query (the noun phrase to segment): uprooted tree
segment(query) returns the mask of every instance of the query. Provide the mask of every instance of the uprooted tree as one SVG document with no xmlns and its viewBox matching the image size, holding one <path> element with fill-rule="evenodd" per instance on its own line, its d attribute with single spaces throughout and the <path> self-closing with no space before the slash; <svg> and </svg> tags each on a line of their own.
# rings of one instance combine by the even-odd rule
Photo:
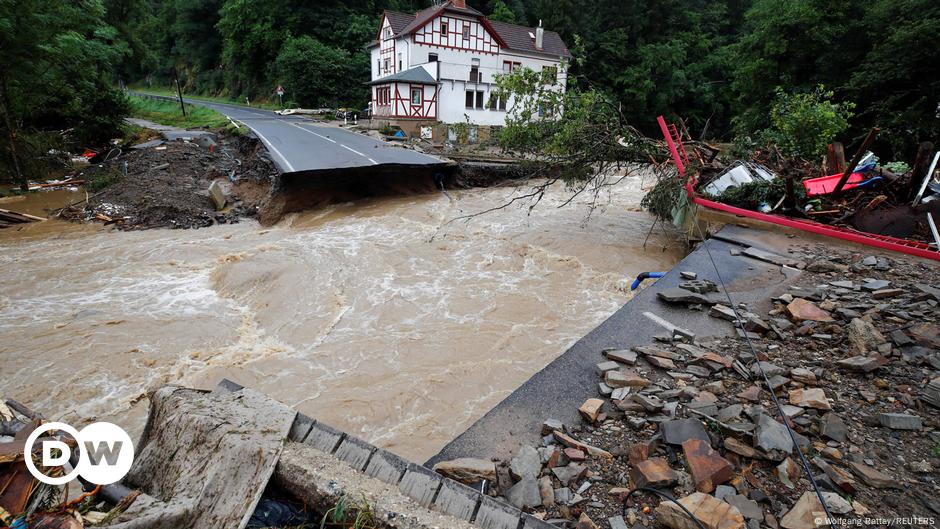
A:
<svg viewBox="0 0 940 529">
<path fill-rule="evenodd" d="M 563 204 L 567 204 L 583 193 L 591 194 L 593 205 L 603 189 L 616 184 L 638 164 L 645 164 L 663 153 L 658 143 L 645 137 L 629 124 L 615 102 L 599 91 L 591 88 L 582 89 L 574 82 L 566 89 L 557 82 L 555 70 L 536 71 L 521 67 L 512 73 L 499 76 L 490 104 L 509 107 L 505 126 L 499 134 L 500 146 L 520 159 L 525 174 L 533 178 L 527 191 L 516 196 L 508 203 L 530 200 L 530 209 L 537 205 L 548 189 L 558 183 L 564 183 L 572 194 Z"/>
</svg>

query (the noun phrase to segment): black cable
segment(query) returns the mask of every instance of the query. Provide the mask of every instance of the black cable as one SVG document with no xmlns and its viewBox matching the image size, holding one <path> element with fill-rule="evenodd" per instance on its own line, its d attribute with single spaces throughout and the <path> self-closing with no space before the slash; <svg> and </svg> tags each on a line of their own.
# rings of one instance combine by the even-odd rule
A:
<svg viewBox="0 0 940 529">
<path fill-rule="evenodd" d="M 792 430 L 773 389 L 771 384 L 759 361 L 757 352 L 751 341 L 742 319 L 721 276 L 719 269 L 708 247 L 708 242 L 697 219 L 694 221 L 702 239 L 702 244 L 712 264 L 723 291 L 735 316 L 736 325 L 739 326 L 764 380 L 771 396 L 772 400 L 798 454 L 803 467 L 826 514 L 828 520 L 833 520 L 832 515 L 816 481 L 813 476 L 807 460 L 801 450 L 794 431 Z"/>
<path fill-rule="evenodd" d="M 642 491 L 656 494 L 663 498 L 676 504 L 695 522 L 699 529 L 707 529 L 688 509 L 669 494 L 664 491 L 647 487 L 637 487 L 633 489 L 624 497 L 622 511 L 622 516 L 627 517 L 627 509 L 626 502 L 631 496 L 637 492 Z"/>
</svg>

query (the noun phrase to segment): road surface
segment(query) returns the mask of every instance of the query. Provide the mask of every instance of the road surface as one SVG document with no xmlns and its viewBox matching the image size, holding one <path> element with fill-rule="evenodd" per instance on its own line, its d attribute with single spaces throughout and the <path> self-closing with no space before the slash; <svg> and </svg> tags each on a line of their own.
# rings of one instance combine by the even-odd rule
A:
<svg viewBox="0 0 940 529">
<path fill-rule="evenodd" d="M 184 98 L 187 103 L 209 107 L 225 115 L 253 131 L 269 150 L 271 156 L 282 172 L 287 173 L 392 165 L 427 166 L 446 163 L 440 159 L 357 133 L 338 128 L 319 125 L 298 116 L 281 116 L 271 111 Z M 175 100 L 168 97 L 139 93 L 134 93 L 141 96 Z"/>
</svg>

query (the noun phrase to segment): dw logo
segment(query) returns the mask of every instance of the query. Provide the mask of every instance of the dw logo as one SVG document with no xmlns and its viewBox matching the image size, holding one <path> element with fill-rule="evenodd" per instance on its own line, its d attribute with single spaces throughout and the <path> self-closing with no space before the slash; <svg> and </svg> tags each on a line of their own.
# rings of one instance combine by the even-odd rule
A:
<svg viewBox="0 0 940 529">
<path fill-rule="evenodd" d="M 54 422 L 41 425 L 28 436 L 25 446 L 25 463 L 31 474 L 41 482 L 52 485 L 63 485 L 78 476 L 95 485 L 107 485 L 121 480 L 130 469 L 134 458 L 134 449 L 131 439 L 123 429 L 111 423 L 101 422 L 91 424 L 79 431 L 66 424 Z M 79 454 L 78 463 L 69 474 L 58 477 L 48 476 L 37 469 L 32 457 L 33 447 L 40 435 L 53 430 L 57 430 L 70 434 L 76 441 Z M 61 440 L 46 439 L 42 441 L 41 462 L 42 467 L 60 467 L 68 463 L 72 455 L 70 446 Z"/>
</svg>

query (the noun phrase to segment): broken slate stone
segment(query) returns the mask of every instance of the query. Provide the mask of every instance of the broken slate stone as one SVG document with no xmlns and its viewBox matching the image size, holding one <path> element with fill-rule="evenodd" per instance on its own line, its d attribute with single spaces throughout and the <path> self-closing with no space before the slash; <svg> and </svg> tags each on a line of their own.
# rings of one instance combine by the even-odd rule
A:
<svg viewBox="0 0 940 529">
<path fill-rule="evenodd" d="M 742 456 L 753 459 L 761 458 L 761 456 L 757 450 L 732 437 L 729 437 L 724 440 L 724 447 L 729 451 Z"/>
<path fill-rule="evenodd" d="M 862 284 L 862 289 L 867 291 L 872 292 L 888 288 L 891 284 L 891 282 L 886 280 L 868 280 Z"/>
<path fill-rule="evenodd" d="M 787 487 L 795 490 L 797 481 L 801 474 L 800 469 L 790 457 L 786 457 L 774 470 L 774 473 L 778 479 Z"/>
<path fill-rule="evenodd" d="M 844 423 L 840 417 L 834 413 L 831 412 L 826 414 L 821 418 L 819 426 L 820 430 L 820 435 L 829 439 L 842 443 L 847 442 L 847 429 Z"/>
<path fill-rule="evenodd" d="M 571 464 L 561 467 L 556 467 L 552 469 L 552 472 L 559 481 L 564 485 L 568 485 L 573 480 L 577 480 L 581 478 L 587 470 L 586 466 L 579 464 Z"/>
<path fill-rule="evenodd" d="M 533 447 L 528 445 L 523 445 L 519 450 L 515 457 L 511 460 L 509 466 L 511 474 L 518 479 L 533 478 L 537 478 L 541 470 L 541 460 L 537 450 Z"/>
<path fill-rule="evenodd" d="M 901 488 L 900 484 L 892 477 L 864 464 L 855 462 L 849 462 L 849 467 L 854 474 L 863 482 L 870 486 L 881 489 L 892 488 Z"/>
<path fill-rule="evenodd" d="M 612 361 L 607 361 L 596 364 L 596 367 L 601 373 L 605 373 L 607 371 L 616 370 L 620 368 L 620 364 L 616 362 Z"/>
<path fill-rule="evenodd" d="M 878 300 L 885 299 L 893 298 L 903 294 L 905 291 L 902 289 L 893 288 L 895 289 L 883 289 L 874 291 L 871 295 L 872 299 Z"/>
<path fill-rule="evenodd" d="M 784 529 L 812 529 L 826 526 L 823 523 L 817 524 L 816 520 L 821 518 L 825 522 L 825 512 L 815 492 L 805 492 L 795 504 L 780 521 L 780 526 Z"/>
<path fill-rule="evenodd" d="M 725 499 L 726 502 L 737 508 L 746 519 L 753 520 L 763 520 L 764 516 L 763 511 L 756 501 L 750 500 L 745 495 L 737 494 Z"/>
<path fill-rule="evenodd" d="M 785 369 L 766 361 L 762 361 L 754 364 L 750 367 L 751 374 L 755 376 L 760 376 L 762 371 L 767 377 L 772 377 L 778 375 L 782 375 L 787 372 Z"/>
<path fill-rule="evenodd" d="M 768 415 L 764 414 L 757 419 L 757 426 L 754 436 L 754 446 L 771 455 L 773 459 L 778 460 L 782 459 L 792 452 L 793 448 L 793 442 L 785 426 Z"/>
<path fill-rule="evenodd" d="M 621 371 L 609 371 L 605 373 L 605 383 L 612 388 L 632 387 L 637 388 L 644 388 L 650 385 L 650 381 L 634 373 Z"/>
<path fill-rule="evenodd" d="M 508 502 L 518 509 L 530 508 L 534 508 L 542 505 L 542 499 L 537 480 L 531 477 L 526 477 L 510 488 L 506 494 L 506 498 Z"/>
<path fill-rule="evenodd" d="M 591 398 L 586 400 L 579 409 L 579 412 L 586 422 L 593 425 L 597 420 L 603 408 L 604 400 L 595 398 Z"/>
<path fill-rule="evenodd" d="M 802 298 L 796 298 L 787 305 L 787 310 L 793 320 L 798 322 L 803 321 L 828 322 L 834 321 L 831 315 L 827 312 L 821 309 L 812 302 Z"/>
<path fill-rule="evenodd" d="M 688 439 L 682 446 L 687 466 L 691 472 L 696 489 L 700 492 L 711 493 L 717 485 L 730 481 L 732 475 L 732 467 L 729 461 L 722 457 L 712 449 L 709 442 L 698 439 Z"/>
<path fill-rule="evenodd" d="M 710 444 L 710 439 L 700 420 L 692 418 L 667 421 L 660 424 L 660 432 L 665 443 L 672 445 L 679 446 L 691 439 L 698 439 Z"/>
<path fill-rule="evenodd" d="M 789 391 L 789 400 L 792 405 L 824 410 L 830 410 L 831 406 L 828 399 L 825 394 L 824 390 L 820 388 L 800 388 Z"/>
<path fill-rule="evenodd" d="M 625 349 L 616 349 L 614 350 L 608 350 L 604 352 L 605 355 L 609 360 L 629 365 L 633 365 L 636 363 L 637 355 L 635 352 Z"/>
<path fill-rule="evenodd" d="M 923 427 L 923 422 L 921 417 L 912 415 L 893 413 L 879 413 L 878 420 L 881 426 L 896 430 L 921 430 Z"/>
<path fill-rule="evenodd" d="M 662 301 L 675 304 L 691 304 L 712 305 L 716 302 L 705 295 L 694 292 L 682 288 L 674 287 L 658 292 L 657 295 Z"/>
<path fill-rule="evenodd" d="M 745 529 L 745 519 L 737 508 L 710 495 L 699 492 L 690 495 L 680 499 L 676 502 L 666 501 L 659 503 L 655 510 L 658 523 L 669 529 L 700 529 L 698 524 L 690 518 L 686 511 L 690 513 L 707 529 Z"/>
<path fill-rule="evenodd" d="M 847 335 L 847 340 L 852 350 L 857 353 L 864 355 L 871 351 L 876 351 L 880 345 L 886 342 L 885 337 L 870 323 L 860 318 L 854 318 L 848 325 L 846 329 Z"/>
<path fill-rule="evenodd" d="M 675 471 L 670 468 L 668 463 L 665 459 L 659 458 L 652 458 L 640 462 L 632 467 L 630 471 L 630 475 L 635 487 L 670 487 L 678 484 L 678 476 Z"/>
<path fill-rule="evenodd" d="M 850 371 L 862 373 L 869 373 L 882 367 L 887 363 L 886 359 L 878 355 L 872 356 L 855 356 L 837 361 L 837 365 Z"/>
</svg>

